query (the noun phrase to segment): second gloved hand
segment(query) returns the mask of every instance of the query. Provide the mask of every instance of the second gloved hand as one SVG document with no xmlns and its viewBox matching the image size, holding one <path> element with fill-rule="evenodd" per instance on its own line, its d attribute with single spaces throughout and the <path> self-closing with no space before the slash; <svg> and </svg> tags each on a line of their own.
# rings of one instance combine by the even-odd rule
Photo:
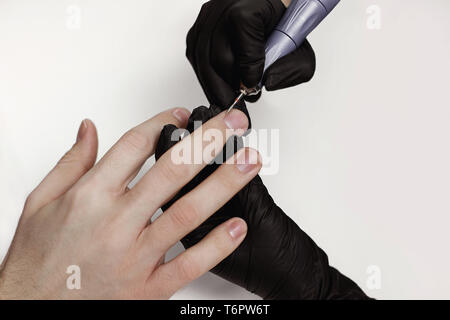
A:
<svg viewBox="0 0 450 320">
<path fill-rule="evenodd" d="M 197 20 L 189 32 L 187 38 L 187 56 L 195 71 L 201 85 L 210 103 L 219 106 L 223 110 L 232 103 L 240 86 L 241 82 L 248 88 L 255 87 L 262 79 L 267 91 L 276 90 L 293 86 L 309 81 L 315 72 L 315 53 L 307 40 L 294 52 L 280 59 L 269 68 L 263 76 L 265 56 L 265 42 L 285 12 L 285 7 L 281 0 L 211 0 L 203 5 Z M 247 101 L 256 101 L 258 97 L 246 97 Z"/>
<path fill-rule="evenodd" d="M 275 203 L 258 175 L 218 211 L 196 229 L 181 240 L 186 249 L 192 247 L 207 235 L 210 230 L 233 217 L 239 217 L 245 220 L 248 226 L 247 236 L 241 245 L 228 257 L 212 270 L 213 273 L 254 293 L 265 299 L 368 299 L 362 290 L 351 280 L 329 265 L 327 256 L 324 251 L 315 244 L 313 240 L 296 225 Z M 156 159 L 160 158 L 164 153 L 177 143 L 175 132 L 177 127 L 173 125 L 166 125 L 162 131 L 156 150 Z M 190 191 L 198 185 L 218 168 L 219 164 L 211 164 L 206 167 L 169 202 L 163 208 L 164 212 L 175 201 Z M 187 129 L 192 134 L 195 121 L 204 123 L 221 111 L 221 107 L 211 106 L 210 108 L 202 107 L 194 109 L 188 122 Z M 235 148 L 227 149 L 228 156 L 242 146 L 242 139 L 235 138 L 234 143 Z"/>
</svg>

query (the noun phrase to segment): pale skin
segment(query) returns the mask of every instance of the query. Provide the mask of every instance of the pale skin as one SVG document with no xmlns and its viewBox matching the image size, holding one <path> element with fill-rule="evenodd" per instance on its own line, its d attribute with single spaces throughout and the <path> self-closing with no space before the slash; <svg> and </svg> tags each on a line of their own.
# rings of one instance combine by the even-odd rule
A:
<svg viewBox="0 0 450 320">
<path fill-rule="evenodd" d="M 202 169 L 210 159 L 206 159 L 202 164 L 174 164 L 168 150 L 132 189 L 127 186 L 136 176 L 144 162 L 153 154 L 162 127 L 168 122 L 184 128 L 190 113 L 186 110 L 178 108 L 163 112 L 127 132 L 96 165 L 98 141 L 94 124 L 88 120 L 83 121 L 78 132 L 77 141 L 71 149 L 28 197 L 12 244 L 0 270 L 0 299 L 167 299 L 179 289 L 208 271 L 235 250 L 246 236 L 247 228 L 243 219 L 233 218 L 214 229 L 199 243 L 170 261 L 164 262 L 165 253 L 179 240 L 198 226 L 228 201 L 256 175 L 262 166 L 257 151 L 248 148 L 239 151 L 234 157 L 239 159 L 238 164 L 224 164 L 212 175 L 192 191 L 180 199 L 152 223 L 148 223 L 155 212 Z M 235 134 L 241 134 L 248 126 L 247 117 L 237 109 L 228 114 L 222 113 L 203 125 L 202 132 L 214 127 L 227 137 L 231 127 Z M 66 268 L 72 265 L 80 266 L 81 273 L 81 290 L 69 290 L 66 284 L 67 277 Z M 201 133 L 197 130 L 179 143 L 187 145 Z M 214 151 L 218 153 L 222 148 L 225 141 L 218 139 L 212 142 Z"/>
<path fill-rule="evenodd" d="M 285 6 L 286 8 L 290 5 L 291 1 L 292 0 L 281 0 L 281 1 Z"/>
</svg>

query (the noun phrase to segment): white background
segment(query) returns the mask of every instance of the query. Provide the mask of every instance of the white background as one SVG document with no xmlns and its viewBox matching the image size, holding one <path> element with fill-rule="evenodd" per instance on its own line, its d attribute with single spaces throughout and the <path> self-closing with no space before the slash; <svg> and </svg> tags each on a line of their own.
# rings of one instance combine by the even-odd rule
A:
<svg viewBox="0 0 450 320">
<path fill-rule="evenodd" d="M 300 87 L 264 95 L 259 103 L 249 106 L 255 128 L 279 128 L 281 137 L 280 171 L 277 175 L 262 177 L 279 205 L 329 254 L 331 264 L 356 281 L 369 295 L 379 298 L 450 298 L 450 260 L 448 246 L 450 242 L 450 151 L 449 146 L 450 2 L 446 0 L 343 0 L 334 13 L 309 37 L 317 55 L 317 71 L 314 80 Z M 207 102 L 185 57 L 185 35 L 195 19 L 203 1 L 103 0 L 0 0 L 0 258 L 4 255 L 9 245 L 25 198 L 67 149 L 73 144 L 80 121 L 89 116 L 96 124 L 100 134 L 100 156 L 128 129 L 166 108 L 177 106 L 192 108 Z M 174 298 L 227 298 L 246 299 L 254 296 L 209 274 L 180 291 Z M 366 28 L 368 6 L 378 4 L 382 11 L 381 31 Z M 367 267 L 375 265 L 381 269 L 381 290 L 367 290 Z M 72 29 L 67 10 L 71 4 L 82 10 L 80 29 Z M 170 253 L 179 252 L 179 246 Z"/>
</svg>

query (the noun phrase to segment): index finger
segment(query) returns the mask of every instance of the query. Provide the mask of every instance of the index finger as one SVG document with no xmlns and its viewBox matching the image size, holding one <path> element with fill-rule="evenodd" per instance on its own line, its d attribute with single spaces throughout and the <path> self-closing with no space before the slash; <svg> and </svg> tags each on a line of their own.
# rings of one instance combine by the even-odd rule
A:
<svg viewBox="0 0 450 320">
<path fill-rule="evenodd" d="M 144 163 L 154 152 L 159 135 L 164 125 L 170 123 L 180 127 L 186 126 L 190 113 L 188 110 L 181 108 L 176 108 L 162 112 L 125 133 L 119 140 L 105 155 L 92 170 L 91 174 L 97 176 L 103 187 L 117 194 L 123 193 L 128 185 Z"/>
<path fill-rule="evenodd" d="M 144 225 L 157 209 L 167 202 L 186 184 L 190 181 L 208 164 L 215 159 L 217 155 L 221 152 L 225 143 L 231 136 L 236 135 L 241 136 L 247 128 L 248 124 L 248 120 L 244 113 L 238 110 L 233 110 L 229 113 L 223 112 L 208 121 L 202 126 L 186 137 L 164 154 L 138 183 L 135 187 L 130 190 L 125 196 L 130 211 L 136 219 L 139 226 Z M 190 154 L 183 159 L 184 153 Z M 178 158 L 181 154 L 182 158 Z"/>
</svg>

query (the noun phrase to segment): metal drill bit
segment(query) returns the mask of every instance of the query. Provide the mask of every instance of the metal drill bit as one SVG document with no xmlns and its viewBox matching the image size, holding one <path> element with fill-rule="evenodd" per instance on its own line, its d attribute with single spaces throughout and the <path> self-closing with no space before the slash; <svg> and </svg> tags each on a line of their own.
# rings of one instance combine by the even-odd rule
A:
<svg viewBox="0 0 450 320">
<path fill-rule="evenodd" d="M 227 113 L 229 113 L 237 104 L 238 103 L 239 103 L 246 94 L 247 93 L 243 90 L 242 89 L 240 94 L 236 99 L 232 105 L 228 108 Z"/>
</svg>

